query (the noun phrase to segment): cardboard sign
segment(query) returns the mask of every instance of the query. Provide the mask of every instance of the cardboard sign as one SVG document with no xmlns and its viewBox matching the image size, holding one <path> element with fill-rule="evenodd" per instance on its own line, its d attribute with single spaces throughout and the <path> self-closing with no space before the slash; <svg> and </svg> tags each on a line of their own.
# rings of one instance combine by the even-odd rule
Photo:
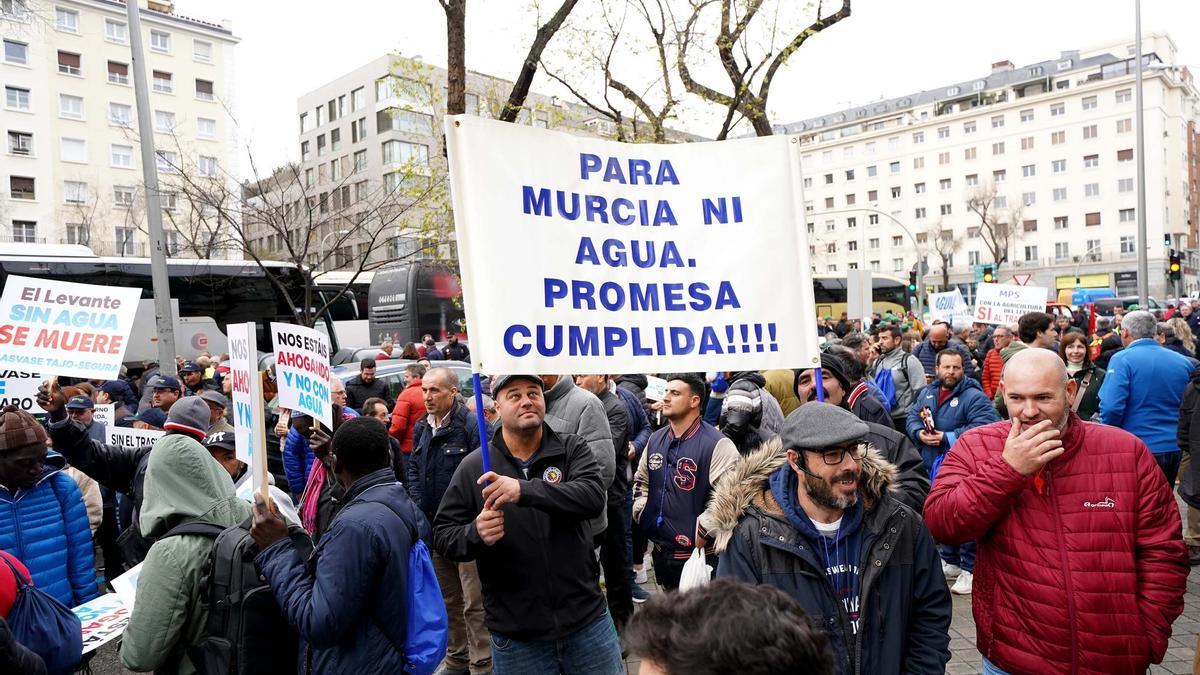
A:
<svg viewBox="0 0 1200 675">
<path fill-rule="evenodd" d="M 111 426 L 107 428 L 108 444 L 125 448 L 137 448 L 152 444 L 164 435 L 164 431 Z"/>
<path fill-rule="evenodd" d="M 136 313 L 141 289 L 89 285 L 8 275 L 0 302 L 0 367 L 28 369 L 55 375 L 99 379 L 117 379 Z"/>
<path fill-rule="evenodd" d="M 107 428 L 113 428 L 116 424 L 117 420 L 114 419 L 115 411 L 115 404 L 94 404 L 93 419 L 93 423 L 102 425 Z"/>
<path fill-rule="evenodd" d="M 139 563 L 123 574 L 111 580 L 112 587 L 124 606 L 127 607 L 131 615 L 135 608 L 136 592 L 137 586 L 144 563 Z"/>
<path fill-rule="evenodd" d="M 847 313 L 849 318 L 862 320 L 864 327 L 868 327 L 873 311 L 873 282 L 870 270 L 859 269 L 847 271 Z"/>
<path fill-rule="evenodd" d="M 645 389 L 646 399 L 654 401 L 661 401 L 665 396 L 667 385 L 667 380 L 652 376 L 647 376 L 647 385 Z"/>
<path fill-rule="evenodd" d="M 226 330 L 230 349 L 230 371 L 226 377 L 230 378 L 234 419 L 237 458 L 250 466 L 253 488 L 257 493 L 266 483 L 267 466 L 264 404 L 256 361 L 256 325 L 251 323 L 229 325 Z"/>
<path fill-rule="evenodd" d="M 116 593 L 108 593 L 72 609 L 72 612 L 80 619 L 83 639 L 83 653 L 87 654 L 118 637 L 122 634 L 130 619 L 130 612 Z"/>
<path fill-rule="evenodd" d="M 777 136 L 708 143 L 626 144 L 461 115 L 445 117 L 455 222 L 473 366 L 480 372 L 591 372 L 624 373 L 768 369 L 819 365 L 812 283 L 800 177 L 801 151 L 795 138 Z"/>
<path fill-rule="evenodd" d="M 272 322 L 270 327 L 276 358 L 276 381 L 278 386 L 280 407 L 310 415 L 324 425 L 326 429 L 332 428 L 332 411 L 330 395 L 330 369 L 329 364 L 330 346 L 327 336 L 313 329 L 296 325 Z"/>
<path fill-rule="evenodd" d="M 38 415 L 46 412 L 36 405 L 36 397 L 38 388 L 47 378 L 35 372 L 11 370 L 1 370 L 0 375 L 0 407 L 7 405 L 15 405 L 21 409 L 32 414 Z"/>
<path fill-rule="evenodd" d="M 1048 293 L 1046 288 L 1038 287 L 983 283 L 977 286 L 974 320 L 982 323 L 1008 325 L 1017 323 L 1022 315 L 1033 312 L 1045 312 Z"/>
<path fill-rule="evenodd" d="M 955 320 L 964 316 L 969 323 L 972 316 L 971 308 L 966 303 L 960 292 L 957 288 L 951 291 L 932 294 L 928 296 L 929 309 L 932 320 L 943 320 L 955 325 Z"/>
</svg>

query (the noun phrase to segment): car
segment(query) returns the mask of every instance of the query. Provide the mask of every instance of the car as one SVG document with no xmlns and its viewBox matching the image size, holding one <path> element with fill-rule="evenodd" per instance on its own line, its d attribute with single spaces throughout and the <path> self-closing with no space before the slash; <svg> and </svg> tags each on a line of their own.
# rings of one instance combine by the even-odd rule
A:
<svg viewBox="0 0 1200 675">
<path fill-rule="evenodd" d="M 1140 304 L 1138 296 L 1134 295 L 1124 296 L 1104 298 L 1100 298 L 1094 301 L 1093 305 L 1097 315 L 1101 316 L 1110 317 L 1114 315 L 1114 309 L 1119 306 L 1128 311 L 1131 306 Z M 1148 306 L 1142 309 L 1156 310 L 1163 308 L 1154 297 L 1148 298 Z"/>
<path fill-rule="evenodd" d="M 404 376 L 405 368 L 416 361 L 411 360 L 389 359 L 377 362 L 376 378 L 385 382 L 388 386 L 388 396 L 393 400 L 405 389 Z M 470 364 L 458 361 L 447 361 L 443 360 L 432 362 L 433 367 L 448 367 L 458 376 L 460 394 L 465 397 L 473 396 L 474 392 L 472 368 Z M 357 376 L 360 370 L 360 363 L 356 361 L 333 367 L 331 372 L 332 376 L 336 377 L 344 383 Z"/>
</svg>

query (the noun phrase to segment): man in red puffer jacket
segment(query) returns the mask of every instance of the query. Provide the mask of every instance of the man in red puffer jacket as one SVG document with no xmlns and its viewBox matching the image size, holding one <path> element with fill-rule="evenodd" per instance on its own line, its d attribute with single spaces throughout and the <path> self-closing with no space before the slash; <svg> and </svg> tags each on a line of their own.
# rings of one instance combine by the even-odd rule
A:
<svg viewBox="0 0 1200 675">
<path fill-rule="evenodd" d="M 397 396 L 391 419 L 389 434 L 400 442 L 402 451 L 406 455 L 411 454 L 413 443 L 413 432 L 417 421 L 423 418 L 426 412 L 422 390 L 422 380 L 426 371 L 425 367 L 413 362 L 405 367 L 405 376 L 406 388 Z"/>
<path fill-rule="evenodd" d="M 1188 568 L 1178 505 L 1151 454 L 1140 440 L 1121 429 L 1083 421 L 1069 410 L 1076 390 L 1056 353 L 1030 348 L 1012 356 L 1000 383 L 1012 421 L 983 426 L 963 434 L 946 457 L 925 504 L 924 516 L 933 538 L 953 544 L 977 539 L 973 608 L 984 673 L 1145 673 L 1150 663 L 1160 663 L 1166 651 L 1173 621 L 1182 613 Z"/>
</svg>

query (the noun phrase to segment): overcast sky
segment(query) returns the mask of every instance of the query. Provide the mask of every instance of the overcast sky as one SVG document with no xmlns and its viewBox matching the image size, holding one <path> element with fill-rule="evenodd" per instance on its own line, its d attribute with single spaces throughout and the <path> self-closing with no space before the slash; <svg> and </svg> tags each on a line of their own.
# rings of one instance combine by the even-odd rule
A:
<svg viewBox="0 0 1200 675">
<path fill-rule="evenodd" d="M 1133 0 L 920 0 L 854 0 L 853 16 L 812 39 L 793 56 L 772 85 L 769 109 L 774 122 L 790 122 L 847 107 L 987 75 L 991 62 L 1008 59 L 1019 65 L 1057 57 L 1060 51 L 1087 48 L 1130 38 L 1134 31 Z M 248 173 L 244 147 L 249 145 L 260 171 L 298 158 L 296 103 L 297 97 L 389 51 L 421 56 L 428 63 L 445 66 L 445 18 L 437 0 L 351 0 L 337 4 L 322 0 L 176 0 L 176 13 L 209 21 L 230 20 L 238 37 L 236 114 L 243 146 L 239 160 L 243 175 Z M 535 26 L 527 0 L 471 0 L 468 11 L 467 67 L 510 80 L 516 74 Z M 1143 32 L 1166 30 L 1178 46 L 1180 60 L 1200 77 L 1200 3 L 1193 0 L 1143 0 Z M 540 75 L 533 89 L 553 94 L 561 91 Z M 717 131 L 713 124 L 696 125 L 688 130 L 711 137 Z M 580 8 L 598 0 L 581 0 Z"/>
</svg>

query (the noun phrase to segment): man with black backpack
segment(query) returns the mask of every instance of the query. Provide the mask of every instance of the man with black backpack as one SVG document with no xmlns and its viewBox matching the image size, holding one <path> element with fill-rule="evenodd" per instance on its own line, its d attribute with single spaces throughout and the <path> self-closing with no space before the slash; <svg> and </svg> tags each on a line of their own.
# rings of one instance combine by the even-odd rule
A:
<svg viewBox="0 0 1200 675">
<path fill-rule="evenodd" d="M 917 395 L 926 385 L 925 369 L 918 358 L 900 348 L 903 333 L 899 327 L 894 325 L 885 325 L 879 329 L 877 351 L 879 355 L 870 369 L 870 375 L 888 400 L 894 429 L 904 429 L 908 413 Z"/>
<path fill-rule="evenodd" d="M 429 554 L 421 540 L 432 537 L 428 524 L 395 477 L 390 461 L 387 429 L 374 419 L 358 417 L 344 422 L 333 435 L 333 475 L 346 489 L 343 505 L 311 557 L 296 548 L 285 523 L 257 495 L 251 534 L 262 550 L 255 559 L 278 601 L 309 650 L 305 657 L 312 673 L 394 673 L 431 671 L 444 657 L 447 635 L 446 613 Z"/>
</svg>

